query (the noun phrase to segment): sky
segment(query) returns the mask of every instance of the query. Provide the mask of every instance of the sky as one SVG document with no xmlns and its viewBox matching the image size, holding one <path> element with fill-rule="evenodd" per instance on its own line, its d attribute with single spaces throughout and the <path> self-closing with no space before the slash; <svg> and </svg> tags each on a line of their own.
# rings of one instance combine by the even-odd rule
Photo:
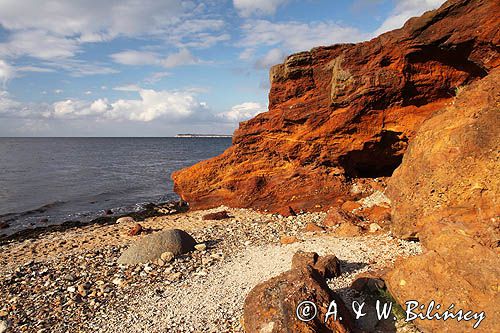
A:
<svg viewBox="0 0 500 333">
<path fill-rule="evenodd" d="M 239 123 L 267 110 L 269 82 L 268 71 L 271 66 L 282 62 L 287 55 L 322 45 L 368 40 L 386 31 L 401 27 L 407 19 L 440 6 L 445 0 L 212 0 L 205 1 L 186 0 L 0 0 L 0 136 L 174 136 L 179 133 L 218 134 L 231 134 Z"/>
</svg>

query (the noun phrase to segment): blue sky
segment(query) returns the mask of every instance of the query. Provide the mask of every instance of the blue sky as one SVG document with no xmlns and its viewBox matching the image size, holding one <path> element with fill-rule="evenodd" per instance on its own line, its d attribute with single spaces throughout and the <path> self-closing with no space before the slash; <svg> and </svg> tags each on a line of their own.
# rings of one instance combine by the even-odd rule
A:
<svg viewBox="0 0 500 333">
<path fill-rule="evenodd" d="M 321 45 L 368 40 L 381 33 L 401 26 L 408 18 L 438 7 L 445 0 L 304 0 L 235 0 L 183 1 L 165 0 L 149 1 L 127 0 L 56 0 L 0 0 L 0 136 L 172 136 L 178 133 L 214 133 L 229 134 L 243 121 L 267 109 L 268 71 L 271 65 L 282 62 L 286 55 Z"/>
</svg>

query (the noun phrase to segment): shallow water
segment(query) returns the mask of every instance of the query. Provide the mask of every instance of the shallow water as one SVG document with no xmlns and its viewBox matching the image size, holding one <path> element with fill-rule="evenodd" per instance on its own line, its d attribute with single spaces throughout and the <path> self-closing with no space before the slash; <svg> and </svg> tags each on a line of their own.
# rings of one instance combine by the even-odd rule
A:
<svg viewBox="0 0 500 333">
<path fill-rule="evenodd" d="M 172 172 L 200 161 L 220 154 L 231 145 L 231 138 L 0 138 L 0 221 L 8 221 L 11 227 L 0 231 L 0 233 L 9 233 L 30 227 L 59 223 L 69 220 L 89 220 L 102 214 L 104 210 L 111 209 L 116 213 L 137 210 L 145 203 L 166 201 L 177 199 L 170 176 Z M 45 218 L 49 222 L 42 222 Z"/>
</svg>

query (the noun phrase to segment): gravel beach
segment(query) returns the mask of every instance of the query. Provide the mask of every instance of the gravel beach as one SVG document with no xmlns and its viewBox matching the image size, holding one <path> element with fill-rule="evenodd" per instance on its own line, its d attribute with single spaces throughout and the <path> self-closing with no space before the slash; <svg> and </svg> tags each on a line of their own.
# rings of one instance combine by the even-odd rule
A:
<svg viewBox="0 0 500 333">
<path fill-rule="evenodd" d="M 278 215 L 262 214 L 251 210 L 220 207 L 216 209 L 149 218 L 140 223 L 148 233 L 171 228 L 181 228 L 191 233 L 198 242 L 204 242 L 208 247 L 175 258 L 170 262 L 125 266 L 117 264 L 118 257 L 130 243 L 143 236 L 127 235 L 136 222 L 130 221 L 109 225 L 91 225 L 62 232 L 50 232 L 35 239 L 8 242 L 0 247 L 0 320 L 13 332 L 242 332 L 241 322 L 243 303 L 247 294 L 255 285 L 289 269 L 292 256 L 297 250 L 314 251 L 321 255 L 334 254 L 341 260 L 342 276 L 329 281 L 330 287 L 347 299 L 356 297 L 348 287 L 358 273 L 389 267 L 398 256 L 409 256 L 421 253 L 420 244 L 398 240 L 384 232 L 349 238 L 335 237 L 327 232 L 305 232 L 304 227 L 309 223 L 322 224 L 326 213 L 308 213 L 286 218 Z M 204 214 L 227 210 L 232 218 L 219 221 L 206 221 L 202 219 Z M 299 241 L 286 245 L 279 243 L 282 236 L 295 236 Z"/>
</svg>

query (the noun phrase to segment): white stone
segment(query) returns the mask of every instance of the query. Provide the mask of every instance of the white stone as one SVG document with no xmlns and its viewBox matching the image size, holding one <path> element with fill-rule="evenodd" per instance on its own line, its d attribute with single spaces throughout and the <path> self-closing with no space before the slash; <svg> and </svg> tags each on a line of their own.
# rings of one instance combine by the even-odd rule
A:
<svg viewBox="0 0 500 333">
<path fill-rule="evenodd" d="M 124 286 L 123 285 L 123 280 L 119 278 L 116 278 L 112 280 L 112 283 L 120 287 Z"/>
<path fill-rule="evenodd" d="M 379 226 L 377 223 L 371 223 L 369 227 L 369 232 L 373 233 L 379 231 L 377 230 L 381 230 L 380 224 Z"/>
<path fill-rule="evenodd" d="M 205 251 L 207 249 L 207 245 L 204 243 L 200 243 L 195 245 L 195 249 L 199 251 Z"/>
<path fill-rule="evenodd" d="M 0 333 L 3 333 L 7 331 L 8 327 L 8 325 L 6 321 L 0 320 Z"/>
<path fill-rule="evenodd" d="M 135 221 L 132 217 L 126 216 L 124 217 L 120 217 L 122 218 L 117 219 L 116 223 L 120 223 L 118 224 L 125 223 L 135 223 Z"/>
</svg>

